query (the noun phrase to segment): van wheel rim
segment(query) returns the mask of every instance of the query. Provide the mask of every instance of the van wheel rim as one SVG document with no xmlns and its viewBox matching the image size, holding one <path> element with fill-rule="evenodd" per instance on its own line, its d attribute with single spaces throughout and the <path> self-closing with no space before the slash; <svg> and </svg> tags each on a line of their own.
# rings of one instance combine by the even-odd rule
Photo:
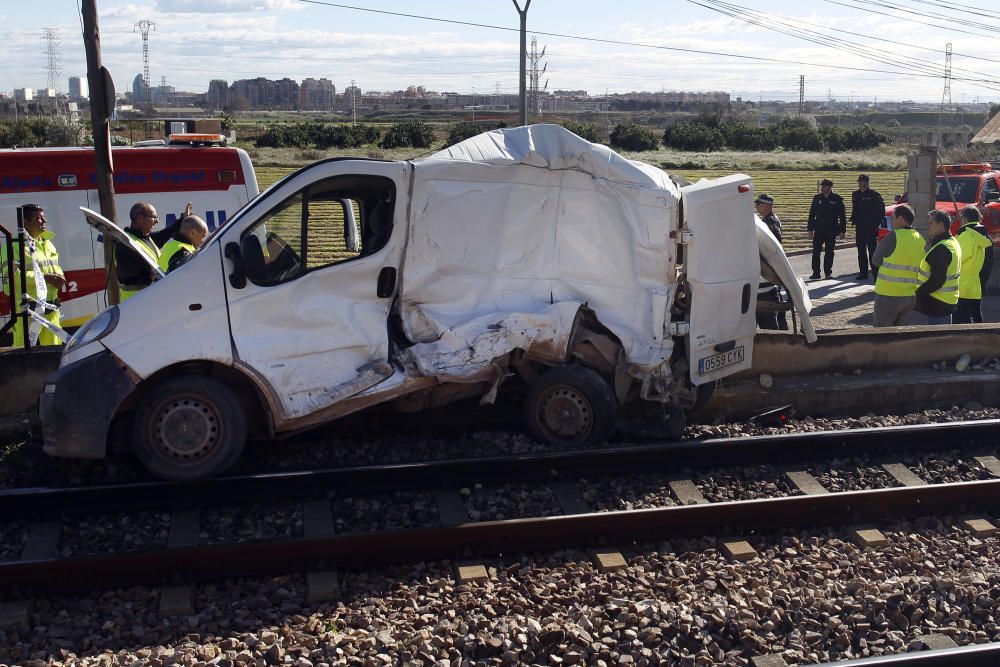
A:
<svg viewBox="0 0 1000 667">
<path fill-rule="evenodd" d="M 213 405 L 196 398 L 184 397 L 169 402 L 161 408 L 153 425 L 153 436 L 158 448 L 169 457 L 180 462 L 192 462 L 205 458 L 217 447 L 221 433 L 221 419 Z"/>
<path fill-rule="evenodd" d="M 593 416 L 589 402 L 584 395 L 570 386 L 558 385 L 553 387 L 543 396 L 539 406 L 538 421 L 543 428 L 554 436 L 560 439 L 574 441 L 586 438 L 593 426 Z"/>
</svg>

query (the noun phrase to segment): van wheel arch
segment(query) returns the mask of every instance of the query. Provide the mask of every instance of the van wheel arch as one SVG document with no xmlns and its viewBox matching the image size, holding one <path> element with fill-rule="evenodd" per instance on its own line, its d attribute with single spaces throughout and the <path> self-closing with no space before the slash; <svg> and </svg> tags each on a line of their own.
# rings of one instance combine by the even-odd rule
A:
<svg viewBox="0 0 1000 667">
<path fill-rule="evenodd" d="M 137 390 L 127 398 L 119 409 L 110 432 L 112 436 L 112 444 L 128 442 L 136 410 L 156 387 L 171 378 L 186 375 L 199 375 L 213 378 L 225 384 L 235 394 L 241 405 L 246 416 L 248 437 L 252 440 L 261 440 L 273 438 L 275 433 L 273 421 L 267 402 L 256 383 L 244 373 L 230 366 L 210 361 L 188 361 L 163 368 L 141 382 Z M 118 445 L 115 450 L 129 449 L 129 447 Z"/>
</svg>

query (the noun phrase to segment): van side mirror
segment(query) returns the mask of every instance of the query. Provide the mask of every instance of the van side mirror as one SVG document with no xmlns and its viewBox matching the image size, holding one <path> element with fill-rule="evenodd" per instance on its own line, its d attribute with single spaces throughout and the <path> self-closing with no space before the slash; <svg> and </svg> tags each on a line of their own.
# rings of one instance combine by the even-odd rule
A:
<svg viewBox="0 0 1000 667">
<path fill-rule="evenodd" d="M 1000 192 L 990 192 L 986 194 L 985 203 L 989 203 L 996 202 L 1000 201 Z"/>
<path fill-rule="evenodd" d="M 340 202 L 343 208 L 344 220 L 344 241 L 346 250 L 353 253 L 359 253 L 361 249 L 360 233 L 353 206 L 351 200 L 347 199 L 341 199 Z"/>
<path fill-rule="evenodd" d="M 251 280 L 257 282 L 264 282 L 266 277 L 267 272 L 263 249 L 259 238 L 255 234 L 251 233 L 246 235 L 241 239 L 240 247 L 245 275 Z"/>
</svg>

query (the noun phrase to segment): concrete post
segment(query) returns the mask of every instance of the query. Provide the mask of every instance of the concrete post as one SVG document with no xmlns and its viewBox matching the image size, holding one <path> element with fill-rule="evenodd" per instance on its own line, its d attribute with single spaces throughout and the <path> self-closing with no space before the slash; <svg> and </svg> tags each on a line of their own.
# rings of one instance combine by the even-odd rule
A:
<svg viewBox="0 0 1000 667">
<path fill-rule="evenodd" d="M 908 156 L 907 161 L 908 172 L 907 179 L 908 204 L 913 208 L 915 216 L 914 228 L 926 233 L 927 225 L 927 214 L 935 208 L 936 190 L 936 184 L 937 148 L 932 146 L 921 146 L 917 153 Z"/>
</svg>

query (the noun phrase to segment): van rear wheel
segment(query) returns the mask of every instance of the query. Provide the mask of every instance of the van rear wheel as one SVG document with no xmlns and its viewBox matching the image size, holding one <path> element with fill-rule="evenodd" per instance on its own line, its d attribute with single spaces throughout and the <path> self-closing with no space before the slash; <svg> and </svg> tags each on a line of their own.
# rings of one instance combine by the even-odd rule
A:
<svg viewBox="0 0 1000 667">
<path fill-rule="evenodd" d="M 232 467 L 242 452 L 247 438 L 246 416 L 237 398 L 223 383 L 205 376 L 186 375 L 168 379 L 158 386 L 144 399 L 133 420 L 133 435 L 137 457 L 150 472 L 163 479 L 185 481 L 213 477 Z"/>
<path fill-rule="evenodd" d="M 606 381 L 595 370 L 579 365 L 565 365 L 551 368 L 535 381 L 525 402 L 525 417 L 529 434 L 539 442 L 563 446 L 586 447 L 602 442 L 612 433 L 615 425 L 617 405 L 614 393 Z"/>
</svg>

